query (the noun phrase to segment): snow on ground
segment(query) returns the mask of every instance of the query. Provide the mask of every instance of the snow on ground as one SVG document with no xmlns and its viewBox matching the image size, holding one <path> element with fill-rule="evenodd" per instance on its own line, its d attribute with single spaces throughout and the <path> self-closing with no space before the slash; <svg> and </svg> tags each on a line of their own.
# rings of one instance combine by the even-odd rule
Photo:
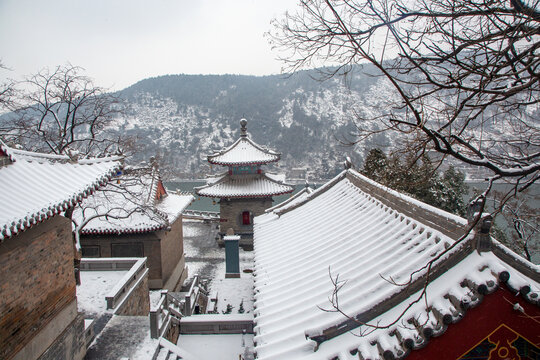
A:
<svg viewBox="0 0 540 360">
<path fill-rule="evenodd" d="M 107 306 L 105 298 L 114 287 L 123 277 L 128 271 L 83 271 L 80 272 L 81 284 L 77 286 L 77 296 L 78 310 L 86 315 L 95 315 L 105 313 L 112 313 L 113 309 L 107 310 Z"/>
<path fill-rule="evenodd" d="M 196 274 L 209 280 L 209 289 L 211 298 L 218 296 L 218 306 L 217 310 L 221 313 L 226 310 L 228 304 L 233 306 L 232 313 L 237 313 L 243 300 L 243 306 L 246 313 L 251 312 L 253 308 L 253 276 L 251 272 L 253 269 L 253 252 L 240 249 L 240 260 L 241 278 L 233 279 L 225 279 L 225 253 L 224 248 L 219 247 L 215 239 L 217 232 L 216 224 L 210 224 L 199 221 L 184 221 L 184 250 L 186 254 L 186 264 L 189 270 L 189 280 Z"/>
<path fill-rule="evenodd" d="M 150 338 L 150 325 L 148 316 L 122 316 L 114 315 L 94 341 L 88 350 L 85 359 L 90 360 L 136 359 L 141 360 L 151 359 L 157 346 L 158 341 Z"/>
<path fill-rule="evenodd" d="M 254 346 L 253 341 L 253 335 L 249 334 L 222 334 L 220 335 L 180 335 L 178 339 L 177 345 L 181 348 L 193 354 L 196 354 L 198 360 L 233 359 L 238 359 L 240 354 L 247 358 L 252 358 L 245 352 L 251 352 Z M 217 358 L 216 354 L 220 354 Z"/>
<path fill-rule="evenodd" d="M 203 235 L 205 233 L 205 229 L 197 226 L 191 226 L 189 225 L 197 224 L 201 224 L 202 222 L 198 220 L 192 220 L 184 219 L 183 222 L 183 236 L 186 237 L 191 237 Z"/>
<path fill-rule="evenodd" d="M 152 309 L 156 307 L 159 302 L 161 298 L 161 294 L 162 290 L 151 290 L 149 291 L 150 305 L 150 309 Z"/>
<path fill-rule="evenodd" d="M 130 360 L 146 360 L 151 359 L 156 351 L 160 339 L 152 339 L 150 336 L 150 332 L 148 331 L 144 339 L 139 344 L 134 353 L 130 358 Z"/>
<path fill-rule="evenodd" d="M 253 263 L 252 256 L 245 255 L 241 257 L 241 278 L 225 278 L 225 263 L 218 264 L 215 272 L 215 276 L 211 281 L 209 286 L 210 296 L 212 298 L 218 297 L 218 304 L 217 311 L 221 313 L 225 312 L 228 304 L 232 305 L 232 314 L 239 313 L 240 305 L 242 302 L 245 313 L 250 313 L 253 309 L 253 292 L 254 282 L 252 273 L 243 273 L 244 269 L 252 269 Z M 246 261 L 246 259 L 251 259 L 251 261 Z"/>
</svg>

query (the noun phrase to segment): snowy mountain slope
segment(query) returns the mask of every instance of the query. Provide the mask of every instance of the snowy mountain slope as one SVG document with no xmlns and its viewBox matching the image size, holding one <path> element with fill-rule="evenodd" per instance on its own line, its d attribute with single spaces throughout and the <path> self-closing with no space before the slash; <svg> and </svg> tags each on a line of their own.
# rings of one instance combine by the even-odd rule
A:
<svg viewBox="0 0 540 360">
<path fill-rule="evenodd" d="M 127 101 L 127 115 L 117 119 L 116 125 L 121 132 L 138 136 L 139 159 L 143 159 L 158 154 L 163 163 L 180 176 L 196 176 L 209 171 L 205 156 L 214 150 L 222 148 L 232 143 L 238 136 L 240 117 L 248 118 L 248 131 L 256 142 L 272 148 L 282 153 L 282 159 L 278 165 L 283 170 L 295 167 L 307 167 L 311 178 L 328 178 L 341 170 L 341 164 L 348 155 L 360 165 L 364 150 L 376 145 L 392 146 L 392 139 L 383 135 L 371 142 L 353 146 L 345 146 L 339 141 L 355 131 L 355 121 L 358 110 L 371 115 L 373 106 L 387 98 L 388 94 L 373 78 L 358 76 L 354 79 L 354 87 L 347 86 L 337 79 L 320 82 L 310 77 L 310 73 L 304 72 L 291 77 L 275 76 L 260 77 L 232 75 L 215 76 L 209 75 L 172 75 L 144 80 L 118 93 Z"/>
</svg>

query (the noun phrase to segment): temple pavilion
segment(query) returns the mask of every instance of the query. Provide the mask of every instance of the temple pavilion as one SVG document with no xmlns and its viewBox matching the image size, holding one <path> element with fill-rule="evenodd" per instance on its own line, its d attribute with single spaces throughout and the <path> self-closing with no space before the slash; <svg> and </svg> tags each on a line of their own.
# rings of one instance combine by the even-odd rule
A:
<svg viewBox="0 0 540 360">
<path fill-rule="evenodd" d="M 209 163 L 228 167 L 229 171 L 207 179 L 207 184 L 195 189 L 198 195 L 219 199 L 220 209 L 220 234 L 222 238 L 230 227 L 235 233 L 241 236 L 240 245 L 246 248 L 252 247 L 253 235 L 253 218 L 259 215 L 272 206 L 273 196 L 290 193 L 295 189 L 292 185 L 284 183 L 284 176 L 264 172 L 260 166 L 279 161 L 280 154 L 256 144 L 247 134 L 247 119 L 240 119 L 241 133 L 240 138 L 228 147 L 207 157 Z"/>
</svg>

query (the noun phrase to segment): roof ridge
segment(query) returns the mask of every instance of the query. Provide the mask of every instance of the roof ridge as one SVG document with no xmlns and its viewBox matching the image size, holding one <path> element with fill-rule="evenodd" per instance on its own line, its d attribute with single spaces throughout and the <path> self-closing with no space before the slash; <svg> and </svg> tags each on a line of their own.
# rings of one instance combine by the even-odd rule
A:
<svg viewBox="0 0 540 360">
<path fill-rule="evenodd" d="M 345 178 L 348 170 L 344 170 L 328 182 L 319 188 L 315 190 L 303 199 L 296 204 L 292 205 L 291 206 L 281 210 L 274 211 L 275 215 L 281 216 L 281 215 L 297 208 L 327 191 L 331 188 L 337 183 Z"/>
<path fill-rule="evenodd" d="M 107 162 L 114 161 L 120 161 L 124 159 L 124 156 L 120 155 L 115 155 L 100 157 L 96 157 L 81 159 L 72 159 L 69 155 L 63 154 L 52 154 L 40 152 L 36 152 L 27 150 L 19 149 L 14 148 L 8 145 L 0 139 L 0 148 L 4 151 L 11 161 L 16 162 L 19 156 L 36 159 L 36 161 L 43 160 L 47 160 L 57 162 L 66 162 L 73 161 L 74 163 L 85 164 L 91 164 Z"/>
</svg>

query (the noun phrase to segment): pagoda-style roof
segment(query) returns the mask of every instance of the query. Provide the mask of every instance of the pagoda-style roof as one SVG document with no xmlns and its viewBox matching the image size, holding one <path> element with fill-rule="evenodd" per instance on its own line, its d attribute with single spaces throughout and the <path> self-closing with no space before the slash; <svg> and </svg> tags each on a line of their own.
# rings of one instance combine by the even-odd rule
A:
<svg viewBox="0 0 540 360">
<path fill-rule="evenodd" d="M 518 257 L 493 239 L 490 250 L 475 251 L 475 232 L 459 241 L 467 226 L 467 221 L 384 187 L 349 169 L 318 189 L 255 218 L 254 225 L 255 279 L 255 296 L 254 325 L 257 358 L 263 359 L 402 359 L 413 350 L 427 346 L 432 336 L 439 336 L 468 314 L 467 309 L 482 304 L 484 296 L 495 291 L 503 285 L 509 288 L 507 309 L 519 309 L 519 302 L 538 304 L 540 267 Z M 333 308 L 332 299 L 339 302 L 339 312 Z M 425 286 L 425 296 L 420 295 Z M 432 267 L 425 267 L 430 260 Z"/>
<path fill-rule="evenodd" d="M 0 241 L 13 236 L 51 217 L 64 212 L 91 194 L 99 187 L 105 184 L 122 166 L 122 158 L 117 156 L 104 158 L 78 160 L 65 155 L 53 155 L 20 150 L 12 148 L 0 141 L 0 154 L 3 158 L 0 169 Z"/>
<path fill-rule="evenodd" d="M 207 156 L 208 161 L 212 164 L 228 166 L 260 165 L 278 161 L 280 158 L 280 154 L 271 150 L 265 148 L 257 144 L 252 140 L 248 136 L 246 128 L 247 121 L 243 118 L 241 121 L 241 137 L 229 147 L 215 153 Z"/>
<path fill-rule="evenodd" d="M 195 188 L 197 194 L 203 196 L 219 198 L 244 198 L 267 197 L 290 193 L 294 190 L 294 187 L 279 180 L 271 174 L 267 174 L 231 175 L 227 173 L 211 181 L 207 185 Z"/>
</svg>

